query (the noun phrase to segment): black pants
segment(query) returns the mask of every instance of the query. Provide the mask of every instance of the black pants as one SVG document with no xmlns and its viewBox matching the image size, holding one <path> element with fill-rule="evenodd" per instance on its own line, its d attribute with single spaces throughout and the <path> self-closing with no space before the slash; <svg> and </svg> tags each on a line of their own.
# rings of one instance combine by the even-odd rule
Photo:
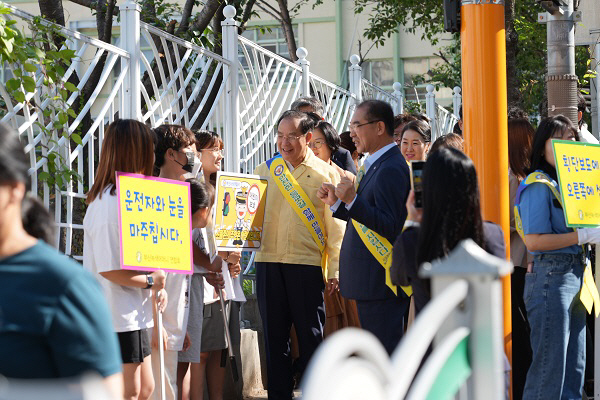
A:
<svg viewBox="0 0 600 400">
<path fill-rule="evenodd" d="M 325 310 L 323 293 L 324 285 L 321 267 L 295 264 L 269 263 L 256 263 L 256 285 L 258 305 L 263 325 L 267 360 L 268 396 L 269 400 L 292 399 L 293 377 L 290 350 L 290 330 L 293 322 L 299 343 L 299 356 L 300 370 L 303 371 L 318 346 L 322 341 L 325 321 Z"/>
<path fill-rule="evenodd" d="M 380 341 L 390 355 L 398 344 L 404 332 L 404 318 L 409 309 L 410 299 L 404 296 L 400 296 L 392 299 L 367 301 L 361 300 L 356 300 L 361 327 L 366 330 L 374 334 Z"/>
<path fill-rule="evenodd" d="M 530 342 L 530 330 L 525 306 L 523 298 L 526 268 L 515 266 L 513 274 L 511 276 L 511 297 L 512 319 L 512 338 L 513 342 L 512 353 L 513 398 L 515 400 L 522 400 L 527 372 L 531 364 L 532 352 Z"/>
</svg>

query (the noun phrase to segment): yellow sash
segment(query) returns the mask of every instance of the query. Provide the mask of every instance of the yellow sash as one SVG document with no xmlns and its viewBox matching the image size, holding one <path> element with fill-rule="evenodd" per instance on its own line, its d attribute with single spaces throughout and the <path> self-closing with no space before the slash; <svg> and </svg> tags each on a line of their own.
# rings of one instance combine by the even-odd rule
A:
<svg viewBox="0 0 600 400">
<path fill-rule="evenodd" d="M 290 172 L 285 162 L 281 156 L 277 156 L 267 161 L 267 165 L 271 175 L 284 198 L 288 203 L 307 228 L 322 255 L 322 260 L 321 264 L 325 279 L 327 276 L 327 259 L 326 244 L 327 238 L 323 223 L 319 214 L 310 199 Z"/>
<path fill-rule="evenodd" d="M 525 237 L 519 210 L 520 198 L 522 191 L 529 185 L 535 183 L 540 183 L 546 185 L 551 191 L 560 204 L 563 206 L 562 197 L 547 175 L 539 171 L 537 171 L 530 174 L 520 185 L 518 189 L 514 208 L 515 222 L 516 230 L 525 242 Z M 596 319 L 600 314 L 600 298 L 591 268 L 589 260 L 584 268 L 583 284 L 580 293 L 580 300 L 590 315 L 594 307 Z"/>
<path fill-rule="evenodd" d="M 397 287 L 392 283 L 391 276 L 392 254 L 393 246 L 388 240 L 372 230 L 352 219 L 352 223 L 363 243 L 385 270 L 386 284 L 397 296 Z M 357 178 L 355 181 L 355 189 L 357 190 L 360 182 L 365 174 L 365 169 L 362 165 L 358 172 Z M 401 286 L 401 289 L 406 293 L 407 297 L 412 295 L 412 286 Z"/>
</svg>

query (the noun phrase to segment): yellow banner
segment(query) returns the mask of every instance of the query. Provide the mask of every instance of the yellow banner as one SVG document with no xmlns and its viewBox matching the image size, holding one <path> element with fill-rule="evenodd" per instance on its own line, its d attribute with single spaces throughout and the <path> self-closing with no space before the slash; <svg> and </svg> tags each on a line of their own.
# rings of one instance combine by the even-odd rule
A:
<svg viewBox="0 0 600 400">
<path fill-rule="evenodd" d="M 117 172 L 117 193 L 119 205 L 119 229 L 121 244 L 121 268 L 126 269 L 150 271 L 161 269 L 170 272 L 192 274 L 192 253 L 190 199 L 189 183 L 141 175 Z"/>
<path fill-rule="evenodd" d="M 309 198 L 290 172 L 281 155 L 267 161 L 267 165 L 274 180 L 283 196 L 294 211 L 302 221 L 311 234 L 321 253 L 325 253 L 326 239 L 323 221 Z M 322 265 L 325 273 L 325 265 Z"/>
<path fill-rule="evenodd" d="M 216 183 L 214 231 L 214 235 L 217 242 L 218 249 L 224 251 L 232 251 L 241 250 L 256 251 L 260 250 L 262 243 L 262 234 L 266 203 L 265 198 L 267 190 L 268 181 L 260 176 L 223 172 L 218 172 Z"/>
<path fill-rule="evenodd" d="M 578 142 L 553 140 L 555 159 L 566 222 L 568 227 L 594 227 L 600 225 L 600 145 L 582 143 Z"/>
<path fill-rule="evenodd" d="M 392 255 L 393 245 L 385 238 L 354 220 L 352 220 L 353 225 L 366 247 L 381 265 L 385 269 L 386 285 L 397 295 L 397 287 L 392 283 L 391 276 Z M 401 286 L 401 288 L 408 296 L 412 295 L 412 286 Z"/>
</svg>

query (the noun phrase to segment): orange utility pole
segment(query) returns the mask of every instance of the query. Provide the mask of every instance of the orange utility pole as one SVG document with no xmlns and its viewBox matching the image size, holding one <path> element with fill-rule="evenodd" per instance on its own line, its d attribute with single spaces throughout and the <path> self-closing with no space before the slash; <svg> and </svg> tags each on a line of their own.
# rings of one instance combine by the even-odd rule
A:
<svg viewBox="0 0 600 400">
<path fill-rule="evenodd" d="M 500 225 L 503 230 L 507 254 L 510 247 L 508 161 L 507 113 L 506 49 L 505 39 L 504 0 L 462 0 L 460 15 L 462 58 L 463 127 L 466 151 L 475 164 L 479 178 L 483 218 Z M 512 365 L 512 332 L 510 275 L 503 278 L 504 343 L 506 354 Z"/>
</svg>

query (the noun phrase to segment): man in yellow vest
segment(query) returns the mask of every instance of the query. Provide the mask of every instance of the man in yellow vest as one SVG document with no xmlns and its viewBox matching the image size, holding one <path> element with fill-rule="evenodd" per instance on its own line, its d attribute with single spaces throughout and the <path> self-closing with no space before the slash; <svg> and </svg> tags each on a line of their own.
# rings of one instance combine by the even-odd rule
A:
<svg viewBox="0 0 600 400">
<path fill-rule="evenodd" d="M 332 211 L 317 198 L 317 191 L 323 183 L 338 184 L 341 178 L 335 169 L 315 156 L 306 144 L 311 140 L 314 123 L 305 113 L 291 110 L 283 113 L 277 124 L 277 146 L 280 154 L 257 167 L 254 174 L 268 178 L 262 248 L 256 257 L 256 284 L 258 305 L 264 329 L 267 363 L 269 399 L 292 399 L 293 377 L 289 346 L 291 325 L 294 324 L 299 344 L 301 371 L 305 368 L 310 358 L 323 339 L 323 329 L 325 322 L 324 294 L 325 280 L 329 291 L 337 290 L 338 282 L 339 251 L 344 232 L 344 223 L 332 217 Z"/>
<path fill-rule="evenodd" d="M 332 208 L 335 217 L 348 221 L 340 255 L 340 288 L 342 296 L 356 300 L 361 327 L 371 332 L 379 339 L 390 354 L 396 347 L 403 333 L 404 315 L 408 312 L 410 288 L 400 288 L 392 285 L 390 272 L 392 253 L 392 245 L 402 229 L 407 215 L 405 204 L 410 189 L 409 168 L 393 139 L 394 114 L 389 104 L 376 100 L 367 100 L 358 105 L 349 125 L 352 139 L 360 153 L 370 153 L 355 178 L 345 175 L 337 186 L 326 182 L 318 192 L 318 197 Z"/>
</svg>

